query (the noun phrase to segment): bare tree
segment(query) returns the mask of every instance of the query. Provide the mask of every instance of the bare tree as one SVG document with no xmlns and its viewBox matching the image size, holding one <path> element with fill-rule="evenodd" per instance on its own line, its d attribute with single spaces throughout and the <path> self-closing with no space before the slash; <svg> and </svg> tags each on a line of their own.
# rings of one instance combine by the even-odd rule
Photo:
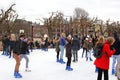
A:
<svg viewBox="0 0 120 80">
<path fill-rule="evenodd" d="M 88 12 L 81 8 L 75 8 L 73 18 L 76 19 L 80 19 L 87 18 L 89 16 Z"/>
<path fill-rule="evenodd" d="M 13 10 L 13 6 L 16 4 L 13 4 L 9 7 L 11 8 L 8 8 L 5 12 L 2 8 L 1 10 L 0 17 L 0 24 L 10 16 L 8 15 L 12 12 L 15 12 L 15 10 Z"/>
<path fill-rule="evenodd" d="M 88 16 L 89 15 L 88 12 L 81 8 L 75 8 L 73 18 L 75 24 L 74 27 L 75 31 L 74 29 L 76 35 L 77 33 L 78 35 L 78 33 L 80 30 L 82 35 L 87 34 L 87 29 L 89 25 L 88 26 L 89 21 Z"/>
<path fill-rule="evenodd" d="M 1 8 L 0 19 L 0 25 L 4 25 L 4 27 L 0 26 L 1 29 L 0 30 L 1 30 L 0 33 L 2 33 L 2 30 L 6 29 L 4 30 L 8 32 L 6 33 L 10 33 L 11 26 L 10 28 L 11 25 L 12 27 L 15 20 L 16 18 L 17 20 L 18 15 L 14 12 L 16 12 L 13 8 L 13 6 L 16 4 L 12 4 L 6 11 L 2 9 Z"/>
</svg>

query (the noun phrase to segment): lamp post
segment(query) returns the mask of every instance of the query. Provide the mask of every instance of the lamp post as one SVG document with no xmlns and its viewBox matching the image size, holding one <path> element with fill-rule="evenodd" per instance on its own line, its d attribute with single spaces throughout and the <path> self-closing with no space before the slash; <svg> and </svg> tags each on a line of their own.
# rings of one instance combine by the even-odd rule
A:
<svg viewBox="0 0 120 80">
<path fill-rule="evenodd" d="M 33 23 L 31 27 L 31 37 L 33 41 L 34 34 L 34 30 L 35 24 Z"/>
<path fill-rule="evenodd" d="M 33 41 L 33 24 L 31 27 L 31 37 Z"/>
</svg>

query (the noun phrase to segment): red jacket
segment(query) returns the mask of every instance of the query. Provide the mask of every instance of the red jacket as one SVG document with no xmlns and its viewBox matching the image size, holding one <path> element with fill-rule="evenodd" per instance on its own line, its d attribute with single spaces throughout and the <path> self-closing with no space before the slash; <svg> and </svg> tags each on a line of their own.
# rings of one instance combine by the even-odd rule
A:
<svg viewBox="0 0 120 80">
<path fill-rule="evenodd" d="M 110 57 L 114 54 L 116 50 L 110 50 L 110 44 L 107 42 L 105 42 L 102 50 L 102 57 L 100 58 L 96 58 L 96 61 L 95 59 L 94 63 L 96 66 L 96 67 L 107 70 L 109 69 L 110 59 Z M 106 52 L 106 53 L 105 54 L 105 52 Z"/>
</svg>

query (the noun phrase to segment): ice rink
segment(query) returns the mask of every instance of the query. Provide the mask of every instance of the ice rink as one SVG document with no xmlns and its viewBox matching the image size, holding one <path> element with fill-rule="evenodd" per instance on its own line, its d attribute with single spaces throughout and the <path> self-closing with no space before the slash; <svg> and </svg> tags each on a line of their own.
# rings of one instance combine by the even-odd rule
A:
<svg viewBox="0 0 120 80">
<path fill-rule="evenodd" d="M 21 62 L 20 68 L 20 72 L 22 75 L 24 77 L 19 79 L 22 80 L 97 80 L 97 73 L 95 73 L 95 66 L 93 65 L 94 59 L 92 55 L 92 57 L 93 61 L 86 61 L 85 57 L 81 58 L 82 50 L 83 49 L 79 50 L 78 54 L 79 58 L 78 57 L 78 62 L 74 63 L 74 62 L 71 63 L 71 67 L 75 70 L 71 71 L 67 71 L 65 70 L 66 66 L 66 64 L 61 64 L 56 62 L 56 54 L 55 49 L 49 49 L 48 51 L 36 50 L 38 49 L 34 50 L 32 50 L 34 51 L 29 54 L 31 55 L 28 55 L 29 59 L 29 69 L 31 69 L 31 72 L 26 72 L 25 69 L 25 62 L 24 58 Z M 5 56 L 1 55 L 2 53 L 1 51 L 0 54 L 0 80 L 18 80 L 14 78 L 13 74 L 14 72 L 15 62 L 14 58 L 10 58 L 9 60 L 8 56 Z M 111 67 L 110 65 L 109 76 L 109 80 L 117 80 L 115 76 L 113 75 L 111 75 Z M 66 62 L 66 58 L 64 55 L 64 59 Z"/>
</svg>

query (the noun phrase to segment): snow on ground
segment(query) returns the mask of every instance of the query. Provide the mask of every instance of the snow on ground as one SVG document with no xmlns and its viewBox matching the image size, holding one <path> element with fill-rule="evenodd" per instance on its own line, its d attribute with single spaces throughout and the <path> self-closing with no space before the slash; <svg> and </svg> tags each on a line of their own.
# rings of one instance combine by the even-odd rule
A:
<svg viewBox="0 0 120 80">
<path fill-rule="evenodd" d="M 66 64 L 61 64 L 56 62 L 56 53 L 54 49 L 49 49 L 48 52 L 47 52 L 40 50 L 35 50 L 28 55 L 30 60 L 29 63 L 29 67 L 31 70 L 31 72 L 25 72 L 25 62 L 24 58 L 21 62 L 20 68 L 20 72 L 22 75 L 24 77 L 19 80 L 97 80 L 97 73 L 93 72 L 95 71 L 95 66 L 93 64 L 94 61 L 86 61 L 85 57 L 83 58 L 81 58 L 82 48 L 78 53 L 79 57 L 78 62 L 74 63 L 72 61 L 71 66 L 74 70 L 72 71 L 67 71 L 65 70 Z M 18 80 L 16 79 L 15 79 L 13 75 L 14 71 L 15 61 L 13 58 L 9 59 L 8 57 L 2 55 L 1 56 L 2 52 L 0 52 L 0 80 Z M 111 67 L 110 65 L 109 76 L 109 80 L 116 80 L 116 77 L 113 75 L 111 75 Z M 67 60 L 65 56 L 64 58 L 65 62 Z M 92 56 L 93 60 L 95 59 Z"/>
</svg>

